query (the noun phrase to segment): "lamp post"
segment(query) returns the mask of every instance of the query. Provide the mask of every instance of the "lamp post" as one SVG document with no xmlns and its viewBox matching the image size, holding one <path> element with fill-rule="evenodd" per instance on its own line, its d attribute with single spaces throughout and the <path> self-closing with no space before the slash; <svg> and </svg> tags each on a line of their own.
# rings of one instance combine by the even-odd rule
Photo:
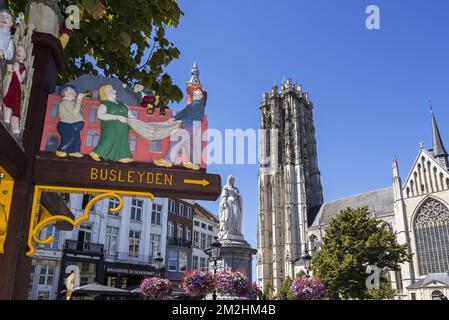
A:
<svg viewBox="0 0 449 320">
<path fill-rule="evenodd" d="M 158 276 L 162 278 L 164 277 L 163 272 L 165 268 L 163 268 L 162 264 L 164 259 L 162 257 L 160 252 L 158 252 L 156 258 L 154 258 L 155 264 L 156 262 L 156 268 Z"/>
<path fill-rule="evenodd" d="M 308 250 L 307 249 L 303 255 L 302 255 L 301 259 L 303 260 L 305 268 L 306 268 L 306 277 L 309 278 L 310 276 L 310 270 L 312 257 L 310 255 Z"/>
<path fill-rule="evenodd" d="M 299 259 L 295 260 L 295 262 L 300 261 L 302 261 L 304 264 L 305 269 L 306 267 L 306 277 L 309 278 L 310 278 L 310 272 L 311 262 L 312 258 L 308 250 L 305 250 L 305 251 L 301 256 Z"/>
<path fill-rule="evenodd" d="M 221 260 L 220 253 L 222 245 L 218 240 L 218 237 L 215 237 L 213 242 L 211 243 L 207 253 L 208 254 L 210 255 L 210 261 L 213 262 L 214 278 L 216 277 L 217 265 L 217 261 Z M 214 288 L 213 296 L 213 300 L 217 300 L 217 295 L 216 288 Z"/>
</svg>

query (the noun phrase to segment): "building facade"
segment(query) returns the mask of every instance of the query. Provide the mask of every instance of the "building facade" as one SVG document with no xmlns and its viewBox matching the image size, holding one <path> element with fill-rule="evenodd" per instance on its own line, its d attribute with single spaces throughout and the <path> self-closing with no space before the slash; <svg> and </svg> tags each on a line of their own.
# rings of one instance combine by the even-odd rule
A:
<svg viewBox="0 0 449 320">
<path fill-rule="evenodd" d="M 197 204 L 196 204 L 194 208 L 193 234 L 192 243 L 193 247 L 192 258 L 192 269 L 207 271 L 209 268 L 209 256 L 203 250 L 210 248 L 210 244 L 213 242 L 219 231 L 219 220 L 215 215 L 205 208 Z"/>
<path fill-rule="evenodd" d="M 310 213 L 316 212 L 322 204 L 323 200 L 318 163 L 313 116 L 313 106 L 308 94 L 303 92 L 300 86 L 294 85 L 290 79 L 280 87 L 280 91 L 275 84 L 270 93 L 265 94 L 260 108 L 262 116 L 261 127 L 265 132 L 262 136 L 260 149 L 262 154 L 261 166 L 259 172 L 259 205 L 258 230 L 257 277 L 260 285 L 264 287 L 269 281 L 275 290 L 279 288 L 283 279 L 294 274 L 295 260 L 301 256 L 307 245 L 307 229 Z"/>
<path fill-rule="evenodd" d="M 80 286 L 96 282 L 102 284 L 122 288 L 136 287 L 141 281 L 144 276 L 155 275 L 157 271 L 154 259 L 159 252 L 165 260 L 165 250 L 167 238 L 168 199 L 157 198 L 153 201 L 145 198 L 124 198 L 123 209 L 117 214 L 111 214 L 110 209 L 118 206 L 118 202 L 115 198 L 101 201 L 91 208 L 89 220 L 73 231 L 60 232 L 51 225 L 41 233 L 41 239 L 45 239 L 52 234 L 56 240 L 50 245 L 40 246 L 38 252 L 33 259 L 30 278 L 29 299 L 57 299 L 65 288 L 64 281 L 66 277 L 71 271 L 75 271 L 75 286 Z M 70 201 L 66 204 L 77 218 L 82 215 L 87 204 L 92 197 L 91 195 L 75 195 L 70 195 Z"/>
<path fill-rule="evenodd" d="M 398 159 L 393 160 L 393 182 L 391 187 L 372 191 L 329 202 L 323 204 L 319 171 L 317 163 L 315 132 L 313 124 L 312 105 L 307 94 L 303 94 L 300 87 L 295 88 L 291 81 L 282 84 L 280 92 L 275 85 L 272 92 L 264 95 L 264 100 L 261 106 L 262 120 L 261 129 L 268 129 L 261 143 L 262 155 L 261 167 L 259 173 L 259 211 L 257 273 L 258 283 L 263 287 L 270 281 L 274 290 L 278 290 L 282 280 L 288 276 L 292 277 L 305 268 L 296 261 L 307 249 L 312 255 L 320 249 L 322 239 L 330 222 L 344 209 L 350 207 L 354 208 L 368 206 L 371 214 L 389 223 L 397 235 L 399 244 L 407 244 L 409 253 L 413 255 L 412 261 L 401 265 L 400 271 L 389 271 L 389 279 L 397 294 L 396 299 L 441 299 L 449 296 L 449 164 L 447 152 L 440 134 L 435 116 L 432 111 L 432 149 L 426 150 L 422 143 L 414 164 L 405 181 L 400 177 Z"/>
<path fill-rule="evenodd" d="M 184 200 L 168 199 L 168 211 L 166 249 L 166 257 L 165 261 L 166 267 L 166 278 L 172 281 L 175 287 L 180 284 L 186 271 L 191 269 L 192 261 L 192 243 L 193 215 L 195 202 L 190 200 Z"/>
<path fill-rule="evenodd" d="M 400 271 L 391 271 L 389 277 L 392 286 L 397 292 L 396 298 L 413 300 L 432 299 L 438 299 L 449 296 L 449 189 L 448 154 L 444 146 L 434 114 L 432 112 L 432 131 L 433 135 L 432 148 L 428 150 L 421 144 L 415 161 L 406 179 L 402 179 L 400 174 L 398 160 L 394 158 L 393 165 L 393 181 L 391 187 L 327 203 L 323 205 L 308 231 L 309 240 L 312 244 L 311 251 L 319 250 L 319 245 L 326 228 L 331 220 L 344 208 L 368 206 L 373 215 L 389 223 L 397 235 L 398 243 L 407 244 L 409 253 L 413 256 L 412 261 L 401 265 Z"/>
<path fill-rule="evenodd" d="M 321 187 L 317 162 L 312 113 L 312 105 L 306 94 L 302 95 L 300 89 L 295 89 L 290 81 L 283 85 L 280 93 L 275 86 L 270 94 L 265 94 L 261 107 L 262 117 L 262 129 L 276 128 L 278 132 L 271 130 L 260 147 L 269 157 L 261 166 L 259 176 L 259 220 L 257 274 L 259 285 L 264 286 L 269 281 L 276 292 L 279 288 L 281 281 L 288 276 L 293 277 L 304 267 L 294 262 L 306 250 L 313 254 L 319 250 L 328 225 L 343 209 L 350 207 L 354 208 L 368 206 L 371 214 L 389 223 L 397 235 L 399 244 L 407 244 L 409 253 L 413 255 L 412 261 L 402 264 L 399 271 L 389 271 L 389 279 L 397 294 L 396 299 L 441 299 L 449 296 L 449 167 L 448 154 L 441 137 L 435 116 L 432 111 L 432 131 L 433 135 L 432 148 L 427 151 L 421 143 L 417 157 L 406 179 L 402 181 L 397 158 L 393 162 L 393 181 L 391 187 L 372 191 L 322 204 Z M 278 145 L 273 150 L 277 138 Z"/>
</svg>

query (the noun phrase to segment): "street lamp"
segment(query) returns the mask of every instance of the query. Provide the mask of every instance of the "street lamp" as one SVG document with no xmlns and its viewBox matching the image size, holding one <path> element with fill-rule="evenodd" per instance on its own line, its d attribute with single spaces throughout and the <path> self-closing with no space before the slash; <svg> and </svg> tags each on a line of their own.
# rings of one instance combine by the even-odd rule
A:
<svg viewBox="0 0 449 320">
<path fill-rule="evenodd" d="M 306 277 L 309 278 L 310 276 L 310 270 L 312 257 L 310 255 L 308 250 L 304 250 L 306 251 L 301 255 L 301 257 L 295 261 L 302 261 L 304 264 L 305 269 L 306 267 Z"/>
<path fill-rule="evenodd" d="M 156 258 L 154 258 L 156 265 L 157 272 L 160 277 L 163 277 L 162 272 L 163 274 L 163 269 L 162 264 L 164 259 L 162 257 L 160 252 L 158 252 Z"/>
<path fill-rule="evenodd" d="M 210 261 L 212 261 L 213 262 L 214 278 L 216 277 L 217 266 L 217 262 L 222 259 L 220 255 L 222 244 L 218 241 L 218 237 L 214 237 L 214 241 L 210 244 L 210 248 L 208 249 L 206 253 L 210 255 Z M 214 287 L 213 300 L 217 300 L 217 293 L 215 288 Z"/>
</svg>

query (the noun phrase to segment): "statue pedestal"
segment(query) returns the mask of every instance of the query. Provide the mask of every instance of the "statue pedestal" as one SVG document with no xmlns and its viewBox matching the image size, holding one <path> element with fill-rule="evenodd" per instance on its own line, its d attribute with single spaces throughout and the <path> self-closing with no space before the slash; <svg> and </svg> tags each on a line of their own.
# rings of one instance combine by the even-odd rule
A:
<svg viewBox="0 0 449 320">
<path fill-rule="evenodd" d="M 238 270 L 244 272 L 247 276 L 251 284 L 252 282 L 252 261 L 253 257 L 257 252 L 257 250 L 252 248 L 250 244 L 244 240 L 243 241 L 243 237 L 240 239 L 234 239 L 230 238 L 224 239 L 218 239 L 222 245 L 220 255 L 222 257 L 224 265 L 233 270 Z"/>
</svg>

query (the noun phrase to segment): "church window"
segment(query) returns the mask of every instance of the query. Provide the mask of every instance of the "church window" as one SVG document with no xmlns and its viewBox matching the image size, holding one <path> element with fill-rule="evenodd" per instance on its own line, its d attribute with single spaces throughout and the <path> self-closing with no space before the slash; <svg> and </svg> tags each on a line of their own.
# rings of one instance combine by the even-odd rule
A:
<svg viewBox="0 0 449 320">
<path fill-rule="evenodd" d="M 418 183 L 418 179 L 417 179 L 418 177 L 417 172 L 414 172 L 414 180 L 416 195 L 419 195 Z"/>
<path fill-rule="evenodd" d="M 396 285 L 398 293 L 399 292 L 403 292 L 403 287 L 401 270 L 397 270 L 399 271 L 395 271 Z"/>
<path fill-rule="evenodd" d="M 311 251 L 314 252 L 318 250 L 319 250 L 320 244 L 318 239 L 315 235 L 311 235 L 310 238 Z"/>
<path fill-rule="evenodd" d="M 434 179 L 436 190 L 437 191 L 439 191 L 437 176 L 437 168 L 435 167 L 433 168 L 434 174 Z"/>
<path fill-rule="evenodd" d="M 443 294 L 441 291 L 437 290 L 436 290 L 432 292 L 432 300 L 443 300 L 444 295 Z"/>
<path fill-rule="evenodd" d="M 408 187 L 407 186 L 406 191 L 407 197 L 410 197 L 410 188 Z"/>
<path fill-rule="evenodd" d="M 434 189 L 433 182 L 432 173 L 430 160 L 429 162 L 428 160 L 427 165 L 428 171 L 427 169 L 430 186 L 429 186 L 431 191 L 432 193 Z"/>
<path fill-rule="evenodd" d="M 447 178 L 446 181 L 446 188 L 448 188 L 449 190 L 449 178 Z"/>
<path fill-rule="evenodd" d="M 414 222 L 415 236 L 417 255 L 420 275 L 426 275 L 432 273 L 443 273 L 448 272 L 449 268 L 449 209 L 442 203 L 434 199 L 429 199 L 420 208 Z"/>
</svg>

